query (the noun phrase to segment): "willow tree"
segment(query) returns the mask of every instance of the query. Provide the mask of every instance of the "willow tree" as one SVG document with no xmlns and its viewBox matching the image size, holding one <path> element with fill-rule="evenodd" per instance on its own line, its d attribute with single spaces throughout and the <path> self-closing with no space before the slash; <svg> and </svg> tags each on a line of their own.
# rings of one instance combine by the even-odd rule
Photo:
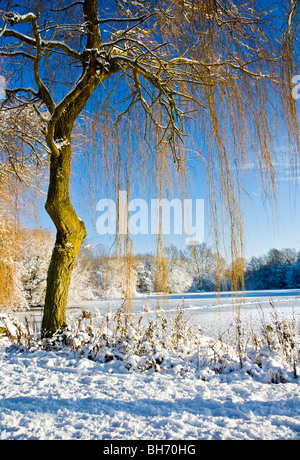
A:
<svg viewBox="0 0 300 460">
<path fill-rule="evenodd" d="M 292 60 L 284 58 L 281 36 L 282 20 L 290 10 L 288 2 L 284 2 L 285 11 L 274 18 L 274 10 L 267 11 L 266 2 L 223 0 L 116 0 L 112 1 L 88 0 L 68 2 L 63 8 L 58 0 L 51 2 L 51 9 L 45 0 L 22 0 L 14 8 L 9 0 L 1 13 L 3 19 L 0 55 L 10 62 L 7 74 L 10 86 L 8 98 L 10 104 L 16 102 L 31 105 L 45 124 L 45 140 L 50 158 L 50 175 L 46 209 L 57 229 L 56 242 L 49 268 L 42 329 L 47 336 L 65 325 L 67 297 L 70 278 L 81 244 L 86 235 L 85 224 L 78 217 L 71 203 L 69 189 L 74 125 L 87 109 L 91 111 L 90 101 L 96 101 L 99 107 L 93 106 L 93 128 L 86 127 L 101 137 L 103 168 L 115 165 L 114 179 L 117 183 L 123 168 L 128 166 L 136 154 L 135 148 L 141 139 L 145 142 L 137 155 L 142 164 L 150 164 L 159 189 L 167 170 L 185 172 L 191 146 L 188 139 L 195 140 L 193 153 L 202 161 L 209 180 L 209 199 L 213 220 L 222 212 L 229 225 L 232 255 L 236 255 L 243 246 L 243 227 L 239 204 L 239 169 L 249 160 L 255 161 L 262 172 L 262 178 L 272 189 L 275 183 L 273 139 L 275 125 L 288 127 L 289 139 L 294 145 L 297 138 L 297 121 L 295 105 L 289 96 L 285 79 Z M 125 120 L 130 130 L 114 130 Z M 125 162 L 120 160 L 120 149 L 125 151 Z M 219 240 L 217 224 L 214 237 Z M 276 105 L 272 104 L 276 93 Z M 138 131 L 140 139 L 134 138 Z M 101 96 L 95 98 L 97 90 Z"/>
</svg>

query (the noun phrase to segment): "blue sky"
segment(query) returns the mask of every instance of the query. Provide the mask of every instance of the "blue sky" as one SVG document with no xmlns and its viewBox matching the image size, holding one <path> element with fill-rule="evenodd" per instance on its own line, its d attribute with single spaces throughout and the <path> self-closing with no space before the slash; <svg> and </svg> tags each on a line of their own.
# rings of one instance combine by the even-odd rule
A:
<svg viewBox="0 0 300 460">
<path fill-rule="evenodd" d="M 256 256 L 264 254 L 271 248 L 275 248 L 280 249 L 288 247 L 300 250 L 300 213 L 299 192 L 296 181 L 288 178 L 288 168 L 281 168 L 278 172 L 277 186 L 278 200 L 278 208 L 277 210 L 267 202 L 265 204 L 262 196 L 259 181 L 256 173 L 250 171 L 248 188 L 252 198 L 246 202 L 245 212 L 246 247 L 248 256 Z"/>
<path fill-rule="evenodd" d="M 250 164 L 245 167 L 245 176 L 244 185 L 249 195 L 244 200 L 242 207 L 244 213 L 245 231 L 245 241 L 246 257 L 259 256 L 265 254 L 272 248 L 282 249 L 288 247 L 300 250 L 300 217 L 299 194 L 296 180 L 290 179 L 289 175 L 291 171 L 289 164 L 278 166 L 277 177 L 278 206 L 277 210 L 263 197 L 259 176 L 255 168 Z M 84 196 L 76 192 L 72 198 L 73 204 L 80 217 L 84 220 L 88 231 L 87 242 L 93 246 L 100 245 L 108 247 L 112 244 L 114 236 L 102 236 L 97 233 L 94 223 L 101 213 L 97 212 L 95 205 L 90 206 Z M 155 251 L 155 238 L 150 235 L 135 235 L 133 239 L 135 251 L 145 253 Z M 205 232 L 204 241 L 209 245 L 213 245 L 209 233 L 208 205 L 202 186 L 198 192 L 196 182 L 193 192 L 190 196 L 195 204 L 196 198 L 205 200 Z M 173 244 L 181 248 L 185 248 L 185 237 L 171 234 L 165 237 L 165 243 L 169 245 Z M 41 203 L 40 212 L 40 222 L 42 226 L 54 231 L 52 223 Z M 150 203 L 152 196 L 141 193 L 138 197 L 143 199 Z M 201 183 L 200 174 L 195 171 L 192 177 Z M 102 197 L 97 195 L 96 199 L 109 198 L 104 193 Z M 80 178 L 81 184 L 85 178 Z M 176 197 L 176 193 L 170 198 Z"/>
</svg>

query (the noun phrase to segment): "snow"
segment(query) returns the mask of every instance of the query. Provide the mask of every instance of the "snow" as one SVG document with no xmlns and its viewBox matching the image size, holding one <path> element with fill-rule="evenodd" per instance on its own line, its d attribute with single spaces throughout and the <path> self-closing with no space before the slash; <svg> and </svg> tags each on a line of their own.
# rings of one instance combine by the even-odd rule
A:
<svg viewBox="0 0 300 460">
<path fill-rule="evenodd" d="M 172 373 L 152 373 L 144 374 L 125 371 L 117 364 L 101 364 L 84 358 L 80 360 L 67 356 L 50 355 L 46 352 L 34 355 L 13 353 L 9 355 L 2 352 L 0 370 L 1 385 L 0 396 L 0 439 L 89 439 L 161 439 L 165 440 L 184 439 L 300 439 L 300 401 L 299 382 L 273 385 L 255 380 L 243 371 L 228 375 L 215 375 L 211 380 L 203 381 L 193 375 L 182 376 Z"/>
<path fill-rule="evenodd" d="M 167 296 L 161 295 L 141 295 L 132 299 L 132 309 L 137 316 L 146 311 L 151 319 L 158 304 L 166 314 L 171 314 L 177 311 L 177 307 L 181 303 L 184 310 L 194 324 L 199 324 L 206 335 L 216 338 L 235 322 L 235 313 L 238 307 L 241 313 L 241 319 L 246 328 L 251 324 L 256 331 L 261 325 L 261 318 L 262 312 L 268 318 L 272 312 L 270 302 L 274 301 L 279 315 L 286 315 L 290 317 L 295 313 L 299 318 L 300 312 L 300 289 L 287 289 L 285 290 L 247 291 L 243 293 L 239 292 L 237 297 L 235 292 L 222 292 L 218 294 L 211 292 L 195 293 L 173 294 Z M 122 299 L 114 298 L 113 299 L 90 301 L 70 302 L 70 307 L 74 308 L 83 308 L 93 311 L 98 311 L 103 314 L 108 311 L 116 311 L 122 303 Z M 35 320 L 39 320 L 38 312 L 36 310 L 35 315 Z"/>
<path fill-rule="evenodd" d="M 60 150 L 64 147 L 70 145 L 70 142 L 66 139 L 59 139 L 54 142 L 58 150 Z"/>
<path fill-rule="evenodd" d="M 261 439 L 278 439 L 293 440 L 300 439 L 300 378 L 294 379 L 290 368 L 279 353 L 270 353 L 264 346 L 260 350 L 260 367 L 249 357 L 240 368 L 237 358 L 230 348 L 213 366 L 206 363 L 207 356 L 189 354 L 187 346 L 185 354 L 161 349 L 154 355 L 157 365 L 142 371 L 141 358 L 131 351 L 124 360 L 117 359 L 116 350 L 111 349 L 111 357 L 105 360 L 88 360 L 86 349 L 73 342 L 73 349 L 63 347 L 50 350 L 11 346 L 7 348 L 7 338 L 2 337 L 0 351 L 0 439 L 53 439 L 144 440 Z M 296 292 L 287 292 L 276 300 L 281 300 L 282 309 L 288 317 L 292 312 L 299 319 L 300 305 Z M 199 296 L 194 296 L 192 303 L 194 308 L 199 304 L 198 317 L 205 321 L 209 307 L 205 308 Z M 203 335 L 200 353 L 211 340 Z M 232 307 L 223 307 L 224 317 L 228 316 Z M 128 332 L 133 341 L 137 330 L 133 328 Z M 279 383 L 275 384 L 271 381 L 276 374 Z M 223 299 L 225 305 L 230 303 L 228 297 Z M 264 292 L 260 298 L 269 299 Z M 208 304 L 211 299 L 201 299 Z M 82 341 L 83 333 L 77 339 Z M 250 297 L 249 302 L 256 300 Z M 272 292 L 269 297 L 276 295 Z"/>
</svg>

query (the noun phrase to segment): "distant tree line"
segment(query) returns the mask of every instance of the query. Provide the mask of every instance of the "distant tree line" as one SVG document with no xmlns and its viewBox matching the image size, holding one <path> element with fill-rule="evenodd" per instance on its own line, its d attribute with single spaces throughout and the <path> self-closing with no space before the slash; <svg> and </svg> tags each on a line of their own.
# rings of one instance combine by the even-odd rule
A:
<svg viewBox="0 0 300 460">
<path fill-rule="evenodd" d="M 250 261 L 247 263 L 246 278 L 246 288 L 255 290 L 258 289 L 288 289 L 300 287 L 300 251 L 298 252 L 294 249 L 287 248 L 282 250 L 272 249 L 265 255 L 260 257 L 252 257 Z"/>
<path fill-rule="evenodd" d="M 184 292 L 195 292 L 219 290 L 229 290 L 231 287 L 231 276 L 232 266 L 222 257 L 217 264 L 217 254 L 205 243 L 198 246 L 192 246 L 184 251 L 180 251 L 176 247 L 172 246 L 166 250 L 167 260 L 167 289 L 169 293 Z M 260 257 L 253 257 L 248 261 L 242 261 L 245 267 L 244 276 L 244 285 L 246 290 L 291 289 L 300 288 L 300 252 L 290 248 L 286 248 L 281 250 L 276 249 L 272 249 L 266 254 Z M 139 283 L 138 288 L 143 292 L 152 290 L 156 291 L 153 285 L 153 258 L 149 255 L 140 255 L 139 257 L 141 270 L 139 272 Z M 240 283 L 240 288 L 242 288 L 242 283 Z"/>
<path fill-rule="evenodd" d="M 83 244 L 72 276 L 69 295 L 69 302 L 77 302 L 108 297 L 122 297 L 126 293 L 132 295 L 166 292 L 172 294 L 188 292 L 198 292 L 220 290 L 230 290 L 231 266 L 225 259 L 217 260 L 217 254 L 206 243 L 196 246 L 190 246 L 183 250 L 171 245 L 159 259 L 154 254 L 139 254 L 129 261 L 109 254 L 101 247 L 96 249 Z M 48 265 L 55 240 L 54 235 L 41 229 L 28 229 L 12 227 L 9 222 L 2 219 L 0 227 L 0 308 L 20 308 L 44 305 Z M 253 257 L 245 263 L 245 288 L 249 290 L 282 289 L 300 288 L 300 252 L 288 248 L 283 250 L 271 249 L 265 256 Z"/>
</svg>

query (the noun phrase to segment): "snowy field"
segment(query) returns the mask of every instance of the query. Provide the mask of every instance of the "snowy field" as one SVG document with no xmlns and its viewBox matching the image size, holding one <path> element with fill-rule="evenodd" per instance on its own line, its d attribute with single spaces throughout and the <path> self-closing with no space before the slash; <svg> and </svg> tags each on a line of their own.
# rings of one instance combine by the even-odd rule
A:
<svg viewBox="0 0 300 460">
<path fill-rule="evenodd" d="M 270 374 L 279 364 L 274 357 L 266 357 L 261 369 L 249 365 L 240 369 L 237 365 L 233 372 L 209 373 L 203 379 L 203 370 L 180 373 L 177 367 L 158 372 L 151 371 L 141 372 L 126 369 L 121 361 L 113 360 L 106 363 L 80 358 L 76 354 L 39 350 L 34 353 L 22 352 L 18 349 L 7 352 L 3 342 L 0 354 L 0 439 L 27 439 L 146 440 L 174 440 L 281 439 L 300 440 L 300 379 L 288 378 L 285 383 L 271 384 Z M 206 335 L 217 337 L 235 322 L 236 305 L 230 294 L 223 295 L 218 299 L 211 293 L 168 297 L 167 306 L 160 300 L 161 308 L 171 315 L 181 303 L 187 315 L 192 317 L 192 321 L 200 325 Z M 270 299 L 274 301 L 277 313 L 300 320 L 300 291 L 275 291 L 247 293 L 247 297 L 241 304 L 241 316 L 243 325 L 260 327 L 262 311 L 265 318 L 272 314 Z M 145 309 L 150 318 L 156 312 L 157 296 L 146 298 L 136 298 L 133 302 L 134 311 L 138 316 Z M 81 303 L 81 307 L 102 312 L 117 309 L 121 301 L 116 300 Z M 69 310 L 75 312 L 79 306 L 73 305 Z M 39 322 L 40 313 L 36 312 L 34 315 Z"/>
</svg>

